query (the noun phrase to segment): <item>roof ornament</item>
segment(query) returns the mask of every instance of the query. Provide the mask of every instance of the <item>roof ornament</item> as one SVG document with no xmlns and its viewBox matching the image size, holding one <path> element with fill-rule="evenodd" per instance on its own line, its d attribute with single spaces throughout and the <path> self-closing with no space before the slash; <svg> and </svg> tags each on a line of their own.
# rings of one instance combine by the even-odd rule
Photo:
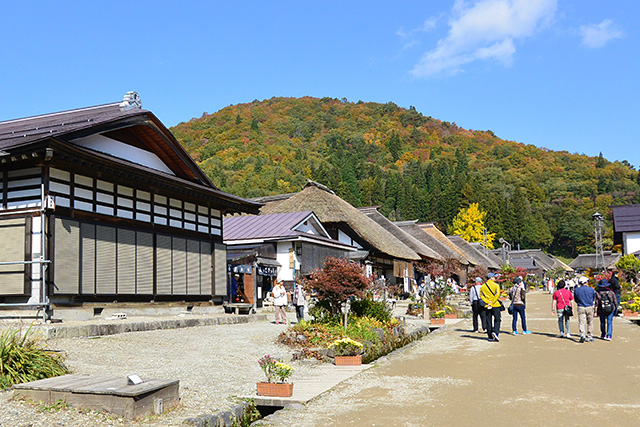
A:
<svg viewBox="0 0 640 427">
<path fill-rule="evenodd" d="M 136 108 L 141 110 L 141 100 L 137 92 L 133 91 L 128 91 L 125 95 L 122 102 L 119 105 L 121 111 L 125 111 L 130 110 Z"/>
</svg>

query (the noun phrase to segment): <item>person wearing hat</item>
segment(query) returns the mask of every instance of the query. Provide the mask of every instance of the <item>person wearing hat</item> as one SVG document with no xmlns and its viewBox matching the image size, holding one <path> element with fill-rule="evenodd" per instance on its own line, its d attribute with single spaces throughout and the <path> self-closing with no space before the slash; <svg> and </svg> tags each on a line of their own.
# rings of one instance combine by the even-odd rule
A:
<svg viewBox="0 0 640 427">
<path fill-rule="evenodd" d="M 480 333 L 480 330 L 478 328 L 478 316 L 481 320 L 482 331 L 486 331 L 485 316 L 482 315 L 483 307 L 481 306 L 480 291 L 483 281 L 481 277 L 475 277 L 474 283 L 471 287 L 469 291 L 469 299 L 472 310 L 473 326 L 473 333 Z"/>
<path fill-rule="evenodd" d="M 480 298 L 484 303 L 485 309 L 481 312 L 484 316 L 485 320 L 486 329 L 489 341 L 499 342 L 499 337 L 501 322 L 501 310 L 503 307 L 499 298 L 500 292 L 500 288 L 494 279 L 496 275 L 490 272 L 487 276 L 487 282 L 482 285 L 480 289 Z"/>
<path fill-rule="evenodd" d="M 610 288 L 610 283 L 605 279 L 601 279 L 598 284 L 598 287 L 596 291 L 595 300 L 596 314 L 600 319 L 601 338 L 608 341 L 612 340 L 612 336 L 613 318 L 615 314 L 616 302 L 617 302 L 615 293 Z"/>
<path fill-rule="evenodd" d="M 580 341 L 582 343 L 586 341 L 590 342 L 593 341 L 594 317 L 594 305 L 596 293 L 594 289 L 588 285 L 589 278 L 582 276 L 578 280 L 579 287 L 575 290 L 574 295 L 577 306 L 578 319 L 579 323 Z"/>
<path fill-rule="evenodd" d="M 513 314 L 512 315 L 512 330 L 514 335 L 518 335 L 517 326 L 518 314 L 521 318 L 522 334 L 528 334 L 532 333 L 527 328 L 525 314 L 525 305 L 526 293 L 523 281 L 521 277 L 516 277 L 513 281 L 514 285 L 509 292 L 509 297 L 512 303 Z"/>
</svg>

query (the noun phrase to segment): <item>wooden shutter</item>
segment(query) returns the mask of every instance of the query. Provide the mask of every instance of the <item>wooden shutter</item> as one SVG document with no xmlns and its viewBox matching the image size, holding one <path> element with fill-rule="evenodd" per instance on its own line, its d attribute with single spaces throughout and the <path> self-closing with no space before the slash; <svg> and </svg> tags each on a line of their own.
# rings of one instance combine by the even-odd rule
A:
<svg viewBox="0 0 640 427">
<path fill-rule="evenodd" d="M 171 276 L 172 270 L 171 243 L 171 237 L 169 236 L 158 234 L 156 238 L 157 240 L 156 256 L 157 260 L 157 294 L 162 295 L 170 295 L 171 293 L 172 280 Z"/>
<path fill-rule="evenodd" d="M 82 294 L 95 294 L 96 290 L 95 284 L 96 262 L 96 228 L 94 224 L 81 223 L 80 227 L 81 235 L 82 267 L 81 276 L 82 290 Z"/>
<path fill-rule="evenodd" d="M 227 294 L 226 251 L 226 245 L 218 243 L 216 243 L 214 250 L 214 295 L 221 296 Z"/>
<path fill-rule="evenodd" d="M 201 290 L 200 275 L 200 242 L 196 240 L 187 240 L 187 295 L 199 295 Z"/>
<path fill-rule="evenodd" d="M 212 251 L 212 246 L 210 242 L 201 242 L 200 249 L 200 260 L 201 282 L 201 287 L 200 291 L 201 295 L 214 295 L 213 291 L 212 272 L 213 272 L 212 265 L 213 256 Z"/>
<path fill-rule="evenodd" d="M 25 224 L 26 226 L 26 218 L 17 218 L 15 219 L 7 219 L 0 221 L 0 262 L 8 262 L 25 261 L 26 240 L 27 238 Z M 0 295 L 21 295 L 25 294 L 25 264 L 16 264 L 0 266 Z"/>
<path fill-rule="evenodd" d="M 121 228 L 117 230 L 117 294 L 135 294 L 136 290 L 136 232 L 133 230 Z"/>
<path fill-rule="evenodd" d="M 116 228 L 98 225 L 96 227 L 96 294 L 116 294 Z"/>
<path fill-rule="evenodd" d="M 80 251 L 80 225 L 78 221 L 67 219 L 55 218 L 54 245 L 54 281 L 53 294 L 79 294 L 80 269 L 79 265 Z"/>
<path fill-rule="evenodd" d="M 153 294 L 153 273 L 154 269 L 153 256 L 153 236 L 151 233 L 141 232 L 137 232 L 136 259 L 136 293 L 139 294 L 148 295 Z"/>
<path fill-rule="evenodd" d="M 173 283 L 172 294 L 175 295 L 186 295 L 187 291 L 187 264 L 186 243 L 186 239 L 182 238 L 172 237 L 172 255 L 173 277 L 172 285 Z"/>
</svg>

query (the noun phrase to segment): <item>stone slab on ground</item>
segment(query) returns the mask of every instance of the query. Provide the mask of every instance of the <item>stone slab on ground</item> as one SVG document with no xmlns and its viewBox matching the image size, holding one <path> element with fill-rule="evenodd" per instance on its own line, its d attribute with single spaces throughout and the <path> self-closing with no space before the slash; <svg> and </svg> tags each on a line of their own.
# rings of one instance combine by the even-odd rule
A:
<svg viewBox="0 0 640 427">
<path fill-rule="evenodd" d="M 136 419 L 152 413 L 162 413 L 166 409 L 174 407 L 179 401 L 179 380 L 167 380 L 147 379 L 139 384 L 128 384 L 127 377 L 108 377 L 71 374 L 20 384 L 14 385 L 15 395 L 42 402 L 50 406 L 60 401 L 72 407 L 81 409 L 107 412 L 130 419 Z"/>
</svg>

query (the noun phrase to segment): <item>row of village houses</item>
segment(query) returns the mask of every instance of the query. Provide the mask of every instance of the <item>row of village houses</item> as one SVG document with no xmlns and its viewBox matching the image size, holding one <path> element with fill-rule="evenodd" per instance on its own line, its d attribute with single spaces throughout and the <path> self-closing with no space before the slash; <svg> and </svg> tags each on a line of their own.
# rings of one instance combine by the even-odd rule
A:
<svg viewBox="0 0 640 427">
<path fill-rule="evenodd" d="M 391 222 L 374 207 L 356 209 L 320 183 L 310 182 L 298 193 L 249 200 L 218 190 L 171 134 L 152 112 L 142 109 L 138 94 L 131 92 L 120 102 L 0 122 L 0 307 L 39 307 L 109 301 L 228 301 L 233 292 L 258 307 L 276 278 L 291 286 L 296 277 L 320 268 L 327 256 L 345 257 L 361 263 L 368 271 L 386 279 L 389 284 L 407 287 L 421 275 L 414 266 L 434 261 L 455 260 L 455 279 L 463 283 L 474 266 L 496 271 L 504 263 L 500 256 L 455 236 L 446 236 L 432 224 L 413 221 Z M 569 267 L 541 251 L 509 251 L 509 261 L 539 275 L 550 269 Z"/>
</svg>

